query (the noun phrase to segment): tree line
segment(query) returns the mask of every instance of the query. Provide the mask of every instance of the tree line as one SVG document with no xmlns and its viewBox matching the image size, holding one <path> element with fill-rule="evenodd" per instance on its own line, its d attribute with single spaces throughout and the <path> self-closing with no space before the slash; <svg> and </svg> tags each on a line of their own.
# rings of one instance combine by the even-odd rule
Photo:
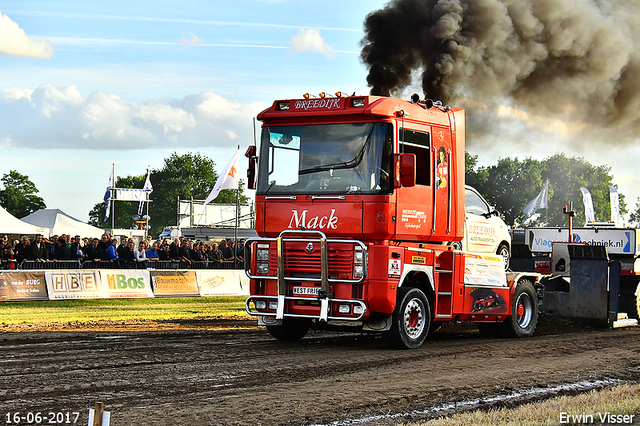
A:
<svg viewBox="0 0 640 426">
<path fill-rule="evenodd" d="M 163 168 L 150 170 L 150 181 L 153 187 L 153 191 L 150 195 L 149 218 L 150 235 L 159 235 L 166 226 L 175 226 L 177 219 L 177 206 L 178 200 L 204 200 L 213 188 L 219 175 L 215 168 L 216 164 L 214 160 L 199 153 L 188 153 L 180 155 L 174 152 L 169 157 L 164 159 Z M 137 215 L 139 203 L 135 202 L 117 201 L 115 206 L 114 227 L 119 228 L 130 229 L 134 223 L 133 217 Z M 105 202 L 98 202 L 89 213 L 89 224 L 103 228 L 111 228 L 111 217 L 105 223 Z M 143 188 L 146 175 L 118 177 L 115 183 L 116 188 Z M 236 204 L 236 190 L 222 190 L 215 200 L 216 204 Z M 239 204 L 249 204 L 249 198 L 244 194 L 243 181 L 239 182 Z"/>
<path fill-rule="evenodd" d="M 478 156 L 466 153 L 466 183 L 476 188 L 502 215 L 507 224 L 521 226 L 525 219 L 524 207 L 540 193 L 548 178 L 548 209 L 538 210 L 538 215 L 533 217 L 526 222 L 526 226 L 567 226 L 568 218 L 563 212 L 563 206 L 573 204 L 575 226 L 583 226 L 586 222 L 580 187 L 586 187 L 591 194 L 596 221 L 605 222 L 610 219 L 610 186 L 614 186 L 610 166 L 594 166 L 581 157 L 568 157 L 563 153 L 558 153 L 543 160 L 510 158 L 500 159 L 496 165 L 478 167 Z M 620 215 L 627 213 L 624 195 L 619 193 Z M 637 223 L 640 218 L 640 205 L 637 205 L 631 219 Z"/>
<path fill-rule="evenodd" d="M 562 211 L 562 207 L 572 202 L 576 216 L 574 223 L 578 226 L 586 223 L 580 188 L 585 187 L 591 192 L 596 221 L 607 221 L 610 216 L 609 187 L 614 182 L 609 166 L 594 166 L 581 157 L 568 157 L 561 152 L 543 160 L 510 158 L 500 159 L 496 165 L 478 166 L 478 156 L 466 153 L 466 183 L 476 188 L 502 215 L 507 224 L 521 226 L 525 218 L 523 209 L 527 203 L 536 197 L 548 178 L 549 182 L 548 210 L 538 210 L 538 214 L 527 222 L 526 226 L 566 226 L 567 218 Z M 165 159 L 162 168 L 150 170 L 150 178 L 153 188 L 150 198 L 149 217 L 150 235 L 158 235 L 167 226 L 177 225 L 177 200 L 205 199 L 218 179 L 215 161 L 199 153 L 187 153 L 180 156 L 175 152 Z M 0 205 L 13 215 L 22 218 L 46 206 L 35 185 L 27 176 L 12 170 L 0 179 Z M 115 228 L 135 228 L 134 217 L 138 210 L 138 202 L 126 202 L 118 201 L 115 210 Z M 111 218 L 104 222 L 105 204 L 101 199 L 89 212 L 89 224 L 102 228 L 111 228 Z M 114 185 L 119 188 L 142 188 L 147 177 L 143 175 L 118 177 Z M 222 190 L 215 203 L 235 204 L 236 196 L 234 190 Z M 640 221 L 640 198 L 630 216 L 630 222 L 636 226 Z M 240 204 L 249 203 L 241 180 L 239 185 Z M 624 195 L 619 193 L 621 214 L 627 213 Z"/>
</svg>

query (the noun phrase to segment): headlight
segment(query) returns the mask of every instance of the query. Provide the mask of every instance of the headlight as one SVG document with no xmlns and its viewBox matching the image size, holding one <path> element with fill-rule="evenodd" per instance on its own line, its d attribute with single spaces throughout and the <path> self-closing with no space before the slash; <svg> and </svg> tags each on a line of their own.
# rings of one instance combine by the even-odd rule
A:
<svg viewBox="0 0 640 426">
<path fill-rule="evenodd" d="M 364 310 L 363 306 L 359 305 L 354 305 L 353 310 L 353 314 L 357 315 L 361 315 L 364 311 Z"/>
<path fill-rule="evenodd" d="M 269 271 L 269 263 L 263 262 L 261 262 L 257 264 L 257 273 L 263 275 L 268 275 Z"/>
<path fill-rule="evenodd" d="M 270 300 L 268 304 L 269 310 L 277 310 L 278 304 L 279 303 L 275 300 L 271 301 Z"/>
<path fill-rule="evenodd" d="M 356 249 L 354 252 L 353 259 L 354 262 L 353 275 L 355 279 L 363 278 L 364 274 L 364 252 L 360 250 Z"/>
<path fill-rule="evenodd" d="M 257 310 L 262 310 L 266 309 L 266 301 L 262 300 L 259 300 L 255 301 L 255 306 Z"/>
<path fill-rule="evenodd" d="M 270 257 L 270 251 L 267 249 L 258 249 L 257 252 L 256 257 L 258 261 L 269 261 Z"/>
<path fill-rule="evenodd" d="M 364 275 L 364 269 L 363 265 L 354 265 L 354 278 L 362 278 Z"/>
<path fill-rule="evenodd" d="M 346 304 L 340 304 L 338 307 L 338 312 L 341 314 L 349 314 L 351 310 L 351 309 L 350 305 Z"/>
</svg>

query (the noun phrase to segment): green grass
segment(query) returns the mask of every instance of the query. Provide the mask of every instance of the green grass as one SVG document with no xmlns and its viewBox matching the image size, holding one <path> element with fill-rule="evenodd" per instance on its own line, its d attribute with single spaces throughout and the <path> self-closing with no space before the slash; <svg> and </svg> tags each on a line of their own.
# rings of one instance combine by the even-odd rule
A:
<svg viewBox="0 0 640 426">
<path fill-rule="evenodd" d="M 599 414 L 604 416 L 607 412 L 616 415 L 634 415 L 633 424 L 640 424 L 640 384 L 625 384 L 607 389 L 590 391 L 576 396 L 566 396 L 556 397 L 545 401 L 521 405 L 514 408 L 503 408 L 486 411 L 478 410 L 466 413 L 455 414 L 449 417 L 423 422 L 402 424 L 406 426 L 470 426 L 481 425 L 504 426 L 525 426 L 556 425 L 560 424 L 561 412 L 577 416 L 584 414 L 593 416 L 593 422 L 568 422 L 568 424 L 603 424 L 600 420 Z M 619 420 L 616 424 L 622 424 Z"/>
<path fill-rule="evenodd" d="M 86 323 L 101 321 L 190 319 L 213 317 L 228 317 L 247 316 L 244 307 L 246 297 L 241 296 L 227 297 L 160 298 L 126 299 L 59 300 L 52 301 L 6 302 L 0 303 L 0 324 L 8 325 L 27 324 L 67 323 L 71 322 Z"/>
</svg>

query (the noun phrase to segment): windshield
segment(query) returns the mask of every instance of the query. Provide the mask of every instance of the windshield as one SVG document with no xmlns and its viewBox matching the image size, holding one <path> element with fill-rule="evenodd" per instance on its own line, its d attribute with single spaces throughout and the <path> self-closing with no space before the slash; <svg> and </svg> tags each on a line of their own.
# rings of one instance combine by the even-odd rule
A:
<svg viewBox="0 0 640 426">
<path fill-rule="evenodd" d="M 392 125 L 388 123 L 341 124 L 294 126 L 275 126 L 263 127 L 262 133 L 257 194 L 293 194 L 297 193 L 314 194 L 376 193 L 389 192 L 389 181 L 392 152 Z"/>
</svg>

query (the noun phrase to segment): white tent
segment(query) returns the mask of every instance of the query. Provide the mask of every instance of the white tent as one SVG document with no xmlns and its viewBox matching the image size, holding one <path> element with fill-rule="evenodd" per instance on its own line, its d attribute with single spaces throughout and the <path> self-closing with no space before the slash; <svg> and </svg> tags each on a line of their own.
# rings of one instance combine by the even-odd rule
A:
<svg viewBox="0 0 640 426">
<path fill-rule="evenodd" d="M 44 227 L 36 226 L 21 220 L 13 216 L 0 206 L 0 234 L 19 235 L 26 235 L 47 234 L 49 230 Z"/>
<path fill-rule="evenodd" d="M 104 232 L 104 230 L 85 223 L 72 217 L 58 209 L 41 209 L 21 219 L 33 225 L 49 228 L 49 233 L 48 237 L 55 235 L 67 234 L 72 236 L 79 235 L 82 237 L 91 237 L 99 238 Z"/>
</svg>

